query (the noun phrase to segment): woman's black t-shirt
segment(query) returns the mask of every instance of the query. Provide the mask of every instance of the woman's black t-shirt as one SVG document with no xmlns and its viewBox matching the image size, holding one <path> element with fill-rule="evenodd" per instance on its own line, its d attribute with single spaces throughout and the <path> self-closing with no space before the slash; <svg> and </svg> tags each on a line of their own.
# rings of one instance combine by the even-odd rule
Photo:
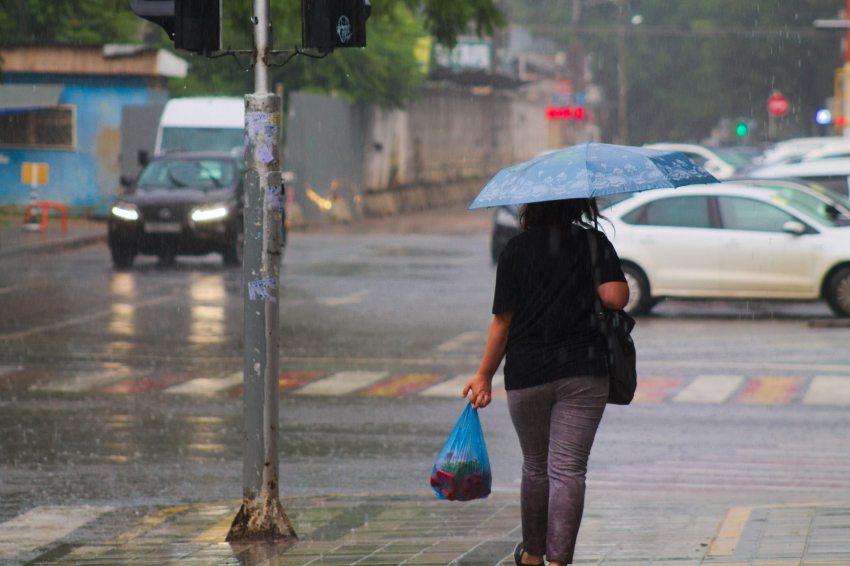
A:
<svg viewBox="0 0 850 566">
<path fill-rule="evenodd" d="M 493 314 L 513 311 L 506 349 L 505 386 L 507 390 L 521 389 L 573 376 L 607 376 L 607 371 L 603 355 L 604 344 L 598 329 L 598 318 L 595 312 L 597 285 L 613 281 L 626 282 L 617 254 L 607 237 L 599 231 L 572 225 L 533 228 L 511 239 L 502 253 L 498 263 Z M 591 271 L 590 237 L 597 241 L 596 276 Z"/>
</svg>

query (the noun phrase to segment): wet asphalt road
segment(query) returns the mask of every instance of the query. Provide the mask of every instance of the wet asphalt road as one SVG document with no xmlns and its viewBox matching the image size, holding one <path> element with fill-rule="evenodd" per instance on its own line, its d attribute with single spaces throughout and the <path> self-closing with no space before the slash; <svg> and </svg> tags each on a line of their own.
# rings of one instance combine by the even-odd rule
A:
<svg viewBox="0 0 850 566">
<path fill-rule="evenodd" d="M 139 258 L 132 271 L 113 271 L 104 245 L 55 254 L 3 259 L 0 280 L 0 522 L 36 505 L 105 502 L 144 506 L 241 497 L 241 406 L 237 388 L 206 395 L 173 394 L 167 389 L 193 378 L 226 378 L 241 370 L 242 272 L 222 268 L 219 256 L 179 259 L 175 266 L 159 266 L 154 258 Z M 850 329 L 811 327 L 809 321 L 832 321 L 828 308 L 819 303 L 671 302 L 662 303 L 635 330 L 641 376 L 647 378 L 641 403 L 608 409 L 591 460 L 590 488 L 625 495 L 639 493 L 676 499 L 705 497 L 774 502 L 850 497 L 850 478 L 843 473 L 850 458 L 850 421 L 846 405 L 824 406 L 804 402 L 809 388 L 819 376 L 850 377 Z M 486 236 L 294 234 L 285 256 L 282 295 L 282 372 L 316 376 L 355 370 L 449 378 L 474 371 L 484 346 L 495 270 L 489 261 Z M 284 495 L 424 490 L 434 458 L 464 405 L 462 399 L 417 396 L 417 388 L 386 395 L 303 396 L 286 393 L 281 397 L 281 484 Z M 481 413 L 498 491 L 517 492 L 520 457 L 503 398 Z M 740 376 L 740 383 L 725 402 L 677 403 L 674 397 L 697 377 Z"/>
</svg>

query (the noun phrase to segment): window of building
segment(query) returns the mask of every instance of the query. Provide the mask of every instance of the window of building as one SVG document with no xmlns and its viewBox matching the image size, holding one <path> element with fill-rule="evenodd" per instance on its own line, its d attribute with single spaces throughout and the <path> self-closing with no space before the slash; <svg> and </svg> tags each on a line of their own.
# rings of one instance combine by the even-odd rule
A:
<svg viewBox="0 0 850 566">
<path fill-rule="evenodd" d="M 76 143 L 75 128 L 75 106 L 59 106 L 58 107 L 0 115 L 0 147 L 26 148 L 74 149 Z"/>
</svg>

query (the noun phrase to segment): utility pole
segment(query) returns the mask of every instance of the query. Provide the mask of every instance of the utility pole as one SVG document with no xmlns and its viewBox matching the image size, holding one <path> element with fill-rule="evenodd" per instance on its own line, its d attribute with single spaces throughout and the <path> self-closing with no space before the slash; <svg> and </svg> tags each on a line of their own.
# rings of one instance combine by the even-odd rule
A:
<svg viewBox="0 0 850 566">
<path fill-rule="evenodd" d="M 618 143 L 624 145 L 628 145 L 628 103 L 627 96 L 628 92 L 626 66 L 626 48 L 625 44 L 626 32 L 626 0 L 618 1 L 619 9 L 617 32 L 618 70 L 618 106 L 619 138 Z"/>
<path fill-rule="evenodd" d="M 282 250 L 282 218 L 283 196 L 280 141 L 281 97 L 272 93 L 269 60 L 272 49 L 272 26 L 270 18 L 270 0 L 253 0 L 255 94 L 245 95 L 245 170 L 243 272 L 244 282 L 244 429 L 243 502 L 227 536 L 227 542 L 263 541 L 272 542 L 295 542 L 297 536 L 280 502 L 279 489 L 279 275 Z"/>
</svg>

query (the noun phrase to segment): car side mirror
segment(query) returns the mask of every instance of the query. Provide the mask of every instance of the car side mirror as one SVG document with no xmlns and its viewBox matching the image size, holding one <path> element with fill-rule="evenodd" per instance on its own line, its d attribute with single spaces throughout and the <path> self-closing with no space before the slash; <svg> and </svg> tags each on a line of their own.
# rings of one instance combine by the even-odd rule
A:
<svg viewBox="0 0 850 566">
<path fill-rule="evenodd" d="M 802 223 L 798 221 L 791 220 L 786 222 L 782 226 L 782 230 L 783 232 L 799 236 L 800 235 L 804 234 L 807 230 L 806 226 Z"/>
<path fill-rule="evenodd" d="M 133 179 L 132 177 L 124 175 L 123 174 L 120 178 L 120 183 L 122 187 L 128 188 L 132 185 Z"/>
<path fill-rule="evenodd" d="M 147 165 L 150 161 L 149 153 L 145 150 L 139 150 L 137 154 L 137 160 L 139 165 L 143 167 Z"/>
</svg>

